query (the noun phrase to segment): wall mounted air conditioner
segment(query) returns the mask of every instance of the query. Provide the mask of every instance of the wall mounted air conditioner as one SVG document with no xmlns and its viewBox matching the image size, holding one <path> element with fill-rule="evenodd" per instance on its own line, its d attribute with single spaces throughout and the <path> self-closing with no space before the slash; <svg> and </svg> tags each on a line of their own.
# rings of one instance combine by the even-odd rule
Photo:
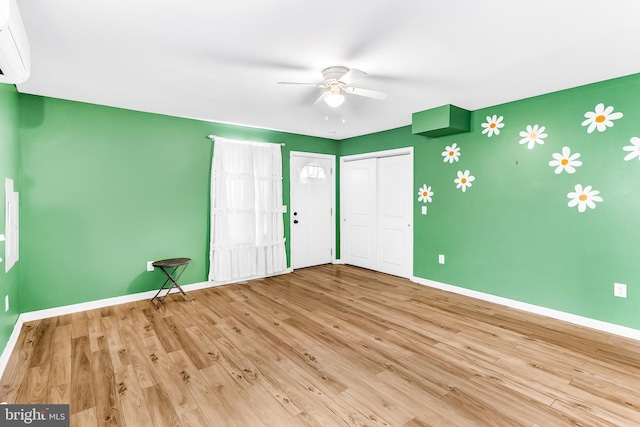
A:
<svg viewBox="0 0 640 427">
<path fill-rule="evenodd" d="M 30 51 L 28 42 L 20 13 L 17 6 L 16 0 L 0 0 L 0 83 L 11 83 L 15 84 L 24 82 L 29 77 L 30 71 Z"/>
</svg>

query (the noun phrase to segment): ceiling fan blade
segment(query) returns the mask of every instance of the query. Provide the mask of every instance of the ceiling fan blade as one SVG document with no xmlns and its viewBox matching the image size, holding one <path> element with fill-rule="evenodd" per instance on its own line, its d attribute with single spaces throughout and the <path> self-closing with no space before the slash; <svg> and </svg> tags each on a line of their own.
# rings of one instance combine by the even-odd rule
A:
<svg viewBox="0 0 640 427">
<path fill-rule="evenodd" d="M 352 82 L 361 78 L 367 75 L 366 73 L 360 70 L 356 69 L 351 69 L 341 77 L 337 81 L 347 86 L 349 86 Z"/>
<path fill-rule="evenodd" d="M 372 90 L 352 87 L 348 87 L 344 89 L 348 93 L 361 96 L 382 100 L 386 99 L 388 96 L 388 94 L 383 92 Z"/>
<path fill-rule="evenodd" d="M 331 92 L 326 91 L 325 92 L 321 92 L 323 93 L 313 102 L 313 105 L 316 105 L 323 101 L 326 95 Z"/>
<path fill-rule="evenodd" d="M 323 84 L 310 83 L 292 82 L 277 82 L 277 84 L 290 85 L 310 86 L 311 87 L 325 87 L 325 85 Z"/>
</svg>

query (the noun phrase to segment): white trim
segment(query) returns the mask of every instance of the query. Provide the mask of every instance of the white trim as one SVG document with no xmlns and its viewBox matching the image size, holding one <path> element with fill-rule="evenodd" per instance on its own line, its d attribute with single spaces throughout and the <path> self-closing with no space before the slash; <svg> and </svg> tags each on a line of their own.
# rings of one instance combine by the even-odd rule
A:
<svg viewBox="0 0 640 427">
<path fill-rule="evenodd" d="M 46 309 L 26 312 L 19 315 L 10 337 L 0 357 L 0 378 L 2 377 L 7 364 L 16 344 L 23 324 L 26 322 L 85 311 L 147 299 L 150 299 L 159 291 L 155 290 L 98 300 Z M 285 274 L 292 272 L 290 268 L 281 272 L 264 276 L 256 276 L 230 281 L 208 281 L 185 285 L 181 285 L 182 289 L 186 292 L 236 283 L 241 283 L 246 281 Z M 180 292 L 176 288 L 172 293 Z"/>
<path fill-rule="evenodd" d="M 2 377 L 11 355 L 17 343 L 22 326 L 24 322 L 19 315 L 18 318 L 8 341 L 0 357 L 0 377 Z"/>
<path fill-rule="evenodd" d="M 334 259 L 332 262 L 332 264 L 337 265 L 343 265 L 346 263 L 341 259 Z"/>
<path fill-rule="evenodd" d="M 294 157 L 301 157 L 325 159 L 329 160 L 331 165 L 331 193 L 330 197 L 331 203 L 331 232 L 332 238 L 331 243 L 332 259 L 332 263 L 335 263 L 336 257 L 336 177 L 337 173 L 336 166 L 336 155 L 296 151 L 290 151 L 289 163 L 290 169 L 289 202 L 291 206 L 293 203 L 293 190 L 293 180 L 298 178 L 294 174 L 294 169 L 290 166 Z M 293 235 L 294 231 L 293 222 L 294 218 L 290 211 L 290 228 L 289 228 L 291 237 L 290 254 L 290 261 L 292 268 L 294 259 L 293 246 Z"/>
<path fill-rule="evenodd" d="M 343 156 L 340 158 L 341 162 L 346 162 L 374 158 L 390 157 L 404 155 L 413 155 L 413 146 L 374 152 Z"/>
<path fill-rule="evenodd" d="M 419 284 L 489 302 L 544 316 L 581 326 L 616 335 L 640 341 L 640 330 L 610 323 L 544 307 L 518 301 L 464 288 L 417 277 L 413 277 L 412 281 Z"/>
</svg>

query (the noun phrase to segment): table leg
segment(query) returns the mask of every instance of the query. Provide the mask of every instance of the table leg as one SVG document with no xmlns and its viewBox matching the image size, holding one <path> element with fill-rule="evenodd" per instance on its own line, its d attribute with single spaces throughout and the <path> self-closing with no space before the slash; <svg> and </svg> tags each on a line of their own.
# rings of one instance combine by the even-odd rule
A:
<svg viewBox="0 0 640 427">
<path fill-rule="evenodd" d="M 158 307 L 163 303 L 165 298 L 170 293 L 173 288 L 177 288 L 187 300 L 191 302 L 192 300 L 184 291 L 178 284 L 178 281 L 186 269 L 188 265 L 184 265 L 182 269 L 179 273 L 175 279 L 174 278 L 175 274 L 178 270 L 180 266 L 176 266 L 171 272 L 167 271 L 164 267 L 161 266 L 159 267 L 167 277 L 160 289 L 156 294 L 151 300 L 152 304 L 157 298 L 158 302 L 157 307 Z M 160 296 L 160 293 L 166 289 L 166 292 L 164 296 Z M 171 282 L 169 286 L 167 288 L 167 283 Z"/>
</svg>

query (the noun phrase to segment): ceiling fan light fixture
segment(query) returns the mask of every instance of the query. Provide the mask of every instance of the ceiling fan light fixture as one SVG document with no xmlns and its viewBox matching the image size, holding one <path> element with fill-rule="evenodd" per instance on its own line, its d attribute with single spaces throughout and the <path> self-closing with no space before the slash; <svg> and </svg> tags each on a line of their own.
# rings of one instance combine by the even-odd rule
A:
<svg viewBox="0 0 640 427">
<path fill-rule="evenodd" d="M 339 93 L 327 93 L 329 94 L 325 95 L 324 100 L 326 104 L 333 108 L 336 108 L 342 105 L 345 99 L 344 95 L 343 95 Z"/>
<path fill-rule="evenodd" d="M 333 108 L 336 108 L 342 105 L 345 99 L 344 95 L 341 93 L 341 89 L 339 84 L 331 84 L 330 88 L 330 92 L 325 95 L 324 99 L 327 104 L 328 105 Z"/>
</svg>

